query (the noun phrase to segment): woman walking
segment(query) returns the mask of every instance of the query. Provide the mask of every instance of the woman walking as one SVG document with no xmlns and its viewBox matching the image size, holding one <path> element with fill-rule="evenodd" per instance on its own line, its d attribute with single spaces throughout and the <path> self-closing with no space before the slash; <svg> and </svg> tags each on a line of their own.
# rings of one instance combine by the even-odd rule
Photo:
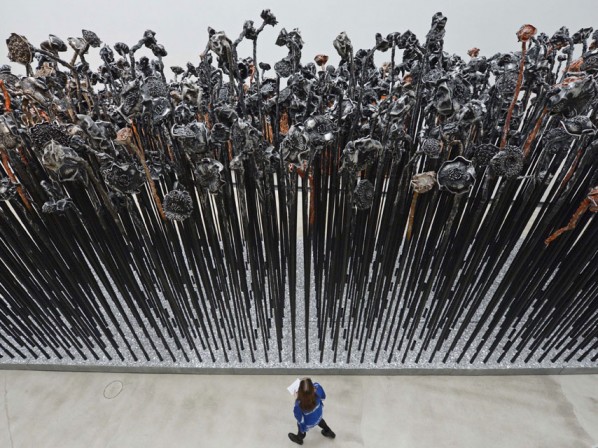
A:
<svg viewBox="0 0 598 448">
<path fill-rule="evenodd" d="M 319 383 L 313 383 L 310 378 L 303 378 L 300 383 L 294 407 L 294 415 L 297 421 L 298 430 L 298 434 L 289 433 L 288 438 L 301 446 L 308 430 L 316 426 L 316 425 L 322 428 L 321 434 L 329 438 L 335 438 L 335 434 L 328 426 L 323 418 L 323 401 L 326 397 L 325 391 Z"/>
</svg>

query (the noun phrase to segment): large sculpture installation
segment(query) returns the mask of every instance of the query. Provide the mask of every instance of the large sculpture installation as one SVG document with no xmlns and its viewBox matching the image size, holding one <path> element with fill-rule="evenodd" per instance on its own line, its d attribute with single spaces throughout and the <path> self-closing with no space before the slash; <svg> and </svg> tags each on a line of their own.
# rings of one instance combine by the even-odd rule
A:
<svg viewBox="0 0 598 448">
<path fill-rule="evenodd" d="M 341 60 L 337 67 L 329 64 L 327 55 L 304 58 L 300 31 L 281 29 L 275 44 L 288 49 L 288 56 L 271 65 L 256 58 L 261 30 L 278 22 L 268 9 L 257 26 L 248 20 L 236 41 L 210 28 L 199 60 L 166 70 L 167 52 L 151 29 L 134 45 L 106 45 L 90 30 L 64 41 L 53 34 L 37 47 L 16 32 L 7 38 L 8 59 L 25 67 L 26 75 L 17 77 L 8 65 L 0 66 L 0 365 L 31 364 L 103 366 L 399 368 L 406 367 L 585 367 L 598 360 L 598 140 L 596 132 L 598 104 L 598 33 L 587 27 L 572 34 L 564 26 L 550 37 L 525 24 L 516 35 L 522 51 L 484 56 L 474 47 L 465 59 L 443 51 L 446 18 L 438 12 L 423 41 L 408 31 L 375 36 L 373 47 L 356 51 L 344 31 L 332 43 Z M 253 43 L 253 53 L 243 58 L 236 49 L 245 38 Z M 87 61 L 89 52 L 98 52 L 103 64 L 93 69 Z M 373 62 L 378 51 L 389 61 L 378 67 Z"/>
</svg>

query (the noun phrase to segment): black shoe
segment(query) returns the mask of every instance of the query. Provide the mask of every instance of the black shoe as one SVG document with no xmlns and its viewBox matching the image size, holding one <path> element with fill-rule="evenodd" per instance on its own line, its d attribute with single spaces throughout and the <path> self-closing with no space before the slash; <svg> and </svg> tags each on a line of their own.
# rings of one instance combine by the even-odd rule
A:
<svg viewBox="0 0 598 448">
<path fill-rule="evenodd" d="M 288 433 L 288 436 L 290 440 L 300 445 L 303 445 L 303 439 L 302 439 L 297 435 L 293 433 Z"/>
<path fill-rule="evenodd" d="M 336 435 L 331 429 L 325 430 L 327 429 L 323 429 L 321 432 L 323 436 L 327 437 L 332 439 L 336 437 Z"/>
</svg>

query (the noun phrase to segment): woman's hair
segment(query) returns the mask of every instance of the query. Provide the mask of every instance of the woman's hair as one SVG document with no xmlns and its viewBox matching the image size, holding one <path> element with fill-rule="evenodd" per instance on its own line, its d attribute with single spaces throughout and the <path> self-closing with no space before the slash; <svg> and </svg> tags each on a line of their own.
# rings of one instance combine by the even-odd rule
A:
<svg viewBox="0 0 598 448">
<path fill-rule="evenodd" d="M 310 378 L 305 378 L 301 380 L 298 391 L 297 396 L 299 403 L 300 408 L 304 411 L 309 411 L 313 410 L 316 406 L 317 402 L 316 397 L 316 391 L 314 386 Z"/>
</svg>

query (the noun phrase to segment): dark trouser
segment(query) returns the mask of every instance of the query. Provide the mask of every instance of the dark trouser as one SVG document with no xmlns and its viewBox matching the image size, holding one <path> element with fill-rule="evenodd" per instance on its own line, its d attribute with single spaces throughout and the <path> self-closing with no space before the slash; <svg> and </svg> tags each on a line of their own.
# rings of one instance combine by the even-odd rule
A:
<svg viewBox="0 0 598 448">
<path fill-rule="evenodd" d="M 324 419 L 322 418 L 318 424 L 319 427 L 326 431 L 331 431 Z M 297 436 L 302 439 L 303 439 L 306 437 L 306 433 L 305 432 L 301 432 L 298 424 L 298 431 Z"/>
</svg>

